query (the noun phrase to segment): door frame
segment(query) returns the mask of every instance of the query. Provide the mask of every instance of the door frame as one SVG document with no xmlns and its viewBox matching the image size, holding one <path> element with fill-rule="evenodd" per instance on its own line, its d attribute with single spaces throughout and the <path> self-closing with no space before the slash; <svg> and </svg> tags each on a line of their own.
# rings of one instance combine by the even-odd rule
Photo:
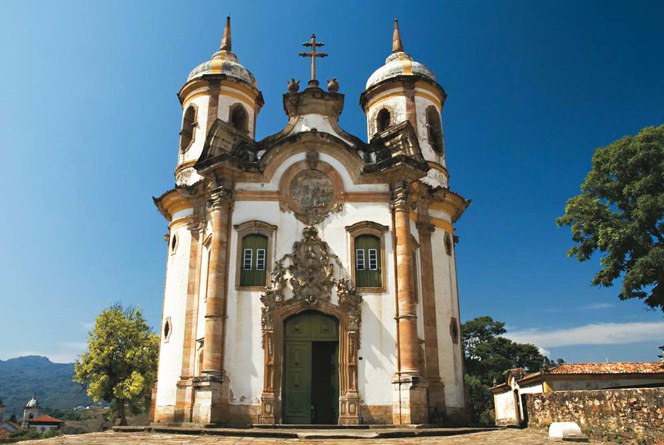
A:
<svg viewBox="0 0 664 445">
<path fill-rule="evenodd" d="M 282 411 L 282 400 L 284 357 L 284 321 L 289 317 L 305 311 L 314 310 L 337 319 L 339 331 L 339 411 L 338 424 L 343 425 L 360 424 L 360 412 L 358 385 L 358 363 L 359 325 L 351 320 L 351 314 L 346 310 L 325 300 L 316 300 L 314 305 L 308 303 L 302 299 L 290 299 L 282 305 L 271 309 L 271 323 L 263 325 L 264 374 L 264 383 L 261 398 L 261 409 L 259 417 L 259 424 L 279 424 L 283 422 Z"/>
</svg>

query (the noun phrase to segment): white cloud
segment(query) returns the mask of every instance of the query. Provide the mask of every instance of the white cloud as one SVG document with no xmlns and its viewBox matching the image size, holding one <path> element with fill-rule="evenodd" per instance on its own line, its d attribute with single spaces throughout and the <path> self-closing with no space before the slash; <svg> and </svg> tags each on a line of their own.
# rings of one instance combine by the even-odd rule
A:
<svg viewBox="0 0 664 445">
<path fill-rule="evenodd" d="M 577 327 L 550 330 L 538 329 L 528 329 L 508 332 L 505 336 L 517 342 L 524 343 L 531 343 L 541 348 L 580 345 L 590 345 L 625 344 L 642 342 L 664 337 L 664 322 L 634 322 L 632 323 L 606 323 L 590 324 Z"/>
<path fill-rule="evenodd" d="M 592 304 L 585 305 L 580 308 L 584 309 L 591 310 L 601 309 L 605 309 L 615 307 L 615 304 L 609 303 L 590 303 Z"/>
</svg>

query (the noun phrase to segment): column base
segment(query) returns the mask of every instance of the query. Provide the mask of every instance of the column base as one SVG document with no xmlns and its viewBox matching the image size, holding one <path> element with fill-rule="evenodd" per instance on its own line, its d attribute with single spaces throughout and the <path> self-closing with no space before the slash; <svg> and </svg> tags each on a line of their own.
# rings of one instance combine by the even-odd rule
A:
<svg viewBox="0 0 664 445">
<path fill-rule="evenodd" d="M 352 393 L 339 397 L 339 412 L 338 425 L 355 425 L 360 424 L 360 401 L 359 394 L 356 393 Z"/>
<path fill-rule="evenodd" d="M 271 392 L 263 392 L 261 399 L 261 410 L 258 421 L 259 424 L 276 425 L 276 419 L 275 414 L 277 402 L 275 395 Z"/>
<path fill-rule="evenodd" d="M 218 424 L 222 423 L 224 419 L 228 417 L 228 399 L 229 385 L 228 378 L 222 374 L 221 376 L 211 375 L 206 375 L 194 378 L 192 383 L 194 400 L 192 410 L 191 422 L 198 424 L 209 425 Z"/>
<path fill-rule="evenodd" d="M 392 417 L 394 425 L 407 425 L 424 424 L 428 423 L 429 418 L 428 414 L 427 391 L 428 385 L 421 377 L 415 376 L 395 376 L 392 381 L 394 396 L 394 401 Z"/>
</svg>

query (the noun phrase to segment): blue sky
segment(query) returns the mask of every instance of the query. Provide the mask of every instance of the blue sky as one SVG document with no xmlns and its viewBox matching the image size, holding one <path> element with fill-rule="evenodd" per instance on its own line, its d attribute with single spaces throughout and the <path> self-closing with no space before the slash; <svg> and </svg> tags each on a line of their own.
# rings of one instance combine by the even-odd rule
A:
<svg viewBox="0 0 664 445">
<path fill-rule="evenodd" d="M 3 161 L 3 216 L 0 220 L 0 360 L 35 352 L 59 361 L 72 361 L 81 351 L 96 314 L 114 302 L 141 306 L 153 327 L 160 323 L 166 249 L 163 236 L 168 227 L 150 200 L 173 186 L 181 112 L 176 95 L 190 70 L 217 50 L 227 12 L 233 16 L 233 50 L 256 77 L 267 103 L 259 115 L 257 137 L 262 138 L 281 129 L 287 121 L 280 102 L 290 76 L 307 81 L 309 64 L 296 55 L 312 31 L 316 33 L 330 56 L 319 64 L 319 78 L 337 77 L 347 101 L 340 122 L 346 130 L 365 139 L 365 120 L 357 101 L 368 76 L 383 63 L 391 48 L 392 18 L 399 17 L 406 51 L 433 70 L 449 96 L 442 114 L 452 188 L 474 202 L 456 226 L 460 241 L 457 249 L 462 320 L 485 314 L 506 322 L 511 338 L 534 343 L 566 361 L 654 361 L 664 338 L 663 313 L 646 310 L 640 301 L 618 302 L 616 288 L 593 288 L 589 284 L 599 259 L 583 264 L 564 256 L 571 243 L 569 229 L 556 227 L 554 220 L 563 213 L 566 199 L 578 193 L 595 148 L 646 126 L 664 123 L 664 60 L 662 55 L 664 3 L 601 1 L 457 1 L 451 2 L 395 1 L 219 2 L 129 1 L 93 2 L 4 1 L 0 16 L 0 85 L 0 151 Z"/>
</svg>

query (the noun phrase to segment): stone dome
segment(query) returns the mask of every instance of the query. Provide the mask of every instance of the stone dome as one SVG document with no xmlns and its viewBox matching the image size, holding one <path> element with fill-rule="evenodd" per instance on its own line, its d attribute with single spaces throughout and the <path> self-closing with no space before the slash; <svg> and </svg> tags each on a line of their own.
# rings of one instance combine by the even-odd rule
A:
<svg viewBox="0 0 664 445">
<path fill-rule="evenodd" d="M 436 82 L 435 76 L 431 70 L 424 65 L 416 61 L 408 54 L 404 52 L 396 52 L 387 57 L 386 63 L 375 71 L 368 79 L 366 85 L 366 90 L 384 80 L 403 75 L 417 75 L 426 77 Z"/>
<path fill-rule="evenodd" d="M 243 82 L 257 88 L 257 83 L 255 78 L 248 69 L 239 63 L 237 57 L 232 53 L 224 51 L 218 51 L 212 55 L 211 60 L 203 62 L 193 69 L 188 76 L 187 82 L 207 74 L 224 74 L 229 77 Z"/>
<path fill-rule="evenodd" d="M 192 70 L 187 78 L 187 82 L 208 74 L 222 74 L 250 85 L 257 88 L 257 83 L 255 77 L 250 73 L 248 69 L 239 63 L 237 57 L 232 51 L 231 26 L 230 17 L 227 17 L 223 36 L 220 48 L 220 50 L 214 53 L 209 61 L 205 61 Z"/>
<path fill-rule="evenodd" d="M 38 405 L 38 403 L 37 399 L 33 396 L 30 401 L 26 404 L 26 408 L 30 408 L 37 407 Z"/>
</svg>

